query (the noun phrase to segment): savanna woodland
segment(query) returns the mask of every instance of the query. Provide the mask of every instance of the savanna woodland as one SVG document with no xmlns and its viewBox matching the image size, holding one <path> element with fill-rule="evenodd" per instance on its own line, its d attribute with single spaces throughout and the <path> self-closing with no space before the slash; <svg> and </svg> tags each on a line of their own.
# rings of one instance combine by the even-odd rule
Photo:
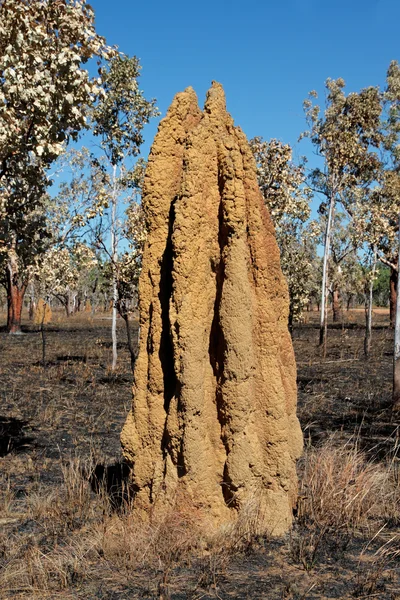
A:
<svg viewBox="0 0 400 600">
<path fill-rule="evenodd" d="M 243 598 L 288 599 L 373 598 L 400 600 L 400 65 L 394 60 L 387 65 L 386 82 L 348 93 L 344 79 L 326 79 L 323 97 L 312 90 L 304 101 L 304 130 L 297 133 L 304 157 L 284 141 L 256 136 L 247 142 L 222 110 L 218 83 L 210 90 L 204 111 L 192 106 L 192 91 L 177 97 L 161 127 L 150 160 L 141 157 L 145 126 L 160 115 L 156 101 L 140 89 L 141 61 L 106 41 L 96 29 L 94 9 L 84 0 L 0 0 L 0 512 L 0 599 L 170 599 Z M 242 503 L 233 465 L 243 413 L 238 400 L 225 400 L 241 371 L 240 347 L 251 364 L 254 347 L 246 348 L 247 296 L 240 302 L 233 332 L 227 316 L 229 289 L 243 263 L 228 256 L 238 230 L 240 202 L 228 204 L 240 176 L 225 157 L 240 156 L 247 173 L 254 173 L 253 199 L 259 197 L 266 231 L 251 232 L 252 215 L 246 215 L 249 252 L 262 253 L 254 238 L 275 235 L 279 252 L 268 293 L 273 300 L 276 285 L 286 310 L 279 332 L 294 347 L 297 369 L 297 410 L 305 445 L 298 462 L 291 522 L 280 535 L 265 523 L 265 506 L 254 491 Z M 202 309 L 201 286 L 183 292 L 178 277 L 186 270 L 193 281 L 204 263 L 218 285 L 210 320 L 210 376 L 215 384 L 215 421 L 225 462 L 222 477 L 224 510 L 236 516 L 219 523 L 207 519 L 207 510 L 179 491 L 190 474 L 189 441 L 191 400 L 196 404 L 198 373 L 169 375 L 188 355 L 199 324 L 181 309 L 190 294 Z M 185 265 L 186 240 L 202 237 L 203 228 L 185 227 L 193 189 L 208 176 L 204 166 L 215 157 L 215 193 L 220 203 L 215 238 L 218 257 L 202 260 L 201 252 Z M 163 394 L 163 411 L 176 410 L 176 423 L 170 414 L 158 441 L 165 472 L 140 483 L 139 468 L 149 469 L 148 442 L 159 422 L 135 419 L 142 450 L 127 461 L 129 442 L 121 453 L 120 431 L 142 401 L 142 380 L 151 414 L 151 394 Z M 173 462 L 177 468 L 175 500 L 157 504 L 156 481 L 172 472 Z M 163 194 L 169 185 L 172 205 L 164 221 L 154 199 Z M 208 152 L 209 137 L 227 127 L 220 149 Z M 258 308 L 258 329 L 279 327 Z M 257 476 L 273 493 L 281 474 L 277 466 L 270 480 Z M 158 234 L 165 226 L 165 252 L 158 257 Z M 143 301 L 151 285 L 160 287 L 149 306 Z M 150 501 L 145 510 L 136 509 L 144 488 Z M 180 172 L 175 192 L 167 172 Z M 258 377 L 265 382 L 272 376 L 267 367 Z M 199 498 L 209 483 L 200 479 Z M 269 399 L 261 397 L 261 405 L 268 413 Z M 245 455 L 250 471 L 256 458 Z M 193 214 L 202 210 L 201 203 L 193 203 Z M 204 448 L 194 451 L 200 464 Z"/>
</svg>

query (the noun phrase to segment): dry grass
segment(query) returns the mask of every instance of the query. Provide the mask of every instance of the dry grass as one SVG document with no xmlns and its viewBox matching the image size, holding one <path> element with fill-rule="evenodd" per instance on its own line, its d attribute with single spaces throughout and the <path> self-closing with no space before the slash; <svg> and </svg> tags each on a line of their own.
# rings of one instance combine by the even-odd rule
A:
<svg viewBox="0 0 400 600">
<path fill-rule="evenodd" d="M 299 466 L 299 502 L 293 530 L 289 537 L 276 541 L 263 530 L 264 517 L 257 498 L 251 498 L 235 522 L 217 531 L 179 497 L 175 506 L 144 519 L 132 512 L 129 488 L 123 479 L 113 480 L 120 460 L 118 436 L 130 401 L 129 355 L 122 346 L 118 373 L 110 374 L 107 331 L 102 325 L 77 319 L 48 332 L 48 363 L 45 369 L 40 365 L 40 346 L 33 334 L 20 341 L 1 337 L 3 363 L 0 370 L 4 408 L 2 414 L 22 428 L 14 441 L 15 447 L 0 460 L 0 597 L 6 599 L 134 599 L 267 598 L 273 600 L 378 597 L 382 600 L 398 600 L 400 512 L 399 430 L 383 407 L 389 338 L 387 332 L 379 329 L 367 375 L 360 355 L 361 341 L 358 329 L 330 331 L 330 353 L 325 361 L 319 360 L 312 327 L 296 331 L 295 342 L 299 366 L 300 412 L 306 432 L 307 448 Z M 382 370 L 382 381 L 376 378 Z"/>
<path fill-rule="evenodd" d="M 56 594 L 65 599 L 75 589 L 85 583 L 86 588 L 101 582 L 108 589 L 130 585 L 146 597 L 173 598 L 177 586 L 182 585 L 181 573 L 187 571 L 193 597 L 208 590 L 219 596 L 220 581 L 227 577 L 230 564 L 235 557 L 256 555 L 274 544 L 263 529 L 263 516 L 256 498 L 252 499 L 242 511 L 235 523 L 217 530 L 205 526 L 204 514 L 194 513 L 190 507 L 178 500 L 176 506 L 145 519 L 132 512 L 129 497 L 116 511 L 111 504 L 105 483 L 99 482 L 96 495 L 88 482 L 96 467 L 92 456 L 87 462 L 77 457 L 62 463 L 63 480 L 50 494 L 46 488 L 38 488 L 25 498 L 25 512 L 18 515 L 19 523 L 29 523 L 36 533 L 13 533 L 7 537 L 0 537 L 0 588 L 11 598 L 52 598 Z M 365 541 L 355 564 L 352 585 L 355 597 L 363 597 L 375 591 L 388 577 L 399 556 L 399 536 L 392 534 L 388 542 L 383 542 L 388 519 L 399 518 L 400 490 L 389 466 L 369 462 L 356 448 L 335 446 L 334 439 L 317 449 L 309 448 L 305 455 L 301 482 L 298 518 L 287 545 L 289 558 L 309 572 L 324 559 L 324 555 L 340 548 L 342 552 L 356 536 Z M 3 507 L 13 516 L 15 500 L 9 487 L 4 489 Z M 388 513 L 389 507 L 396 507 L 396 514 Z M 302 597 L 295 594 L 292 587 L 291 598 Z M 370 561 L 370 548 L 375 559 Z"/>
<path fill-rule="evenodd" d="M 400 524 L 400 486 L 395 473 L 393 460 L 385 463 L 371 461 L 358 448 L 356 443 L 337 444 L 334 435 L 319 447 L 306 449 L 300 465 L 301 473 L 298 506 L 297 526 L 292 533 L 290 546 L 292 558 L 301 564 L 306 571 L 311 571 L 325 556 L 333 551 L 343 552 L 355 538 L 364 539 L 381 539 L 381 534 L 388 524 L 392 527 Z"/>
<path fill-rule="evenodd" d="M 303 471 L 300 483 L 300 491 L 298 515 L 300 520 L 311 520 L 319 526 L 328 528 L 339 535 L 343 532 L 349 534 L 363 530 L 369 531 L 371 526 L 375 527 L 388 518 L 400 519 L 400 486 L 393 469 L 393 463 L 386 464 L 371 461 L 355 445 L 347 444 L 336 446 L 334 437 L 319 447 L 307 449 L 303 458 Z"/>
</svg>

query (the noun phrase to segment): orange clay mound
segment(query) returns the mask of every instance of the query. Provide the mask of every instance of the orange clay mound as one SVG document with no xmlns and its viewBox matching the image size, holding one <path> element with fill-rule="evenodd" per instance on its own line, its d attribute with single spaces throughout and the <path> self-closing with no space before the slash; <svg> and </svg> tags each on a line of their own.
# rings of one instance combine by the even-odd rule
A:
<svg viewBox="0 0 400 600">
<path fill-rule="evenodd" d="M 280 266 L 280 258 L 272 224 L 258 188 L 255 163 L 245 136 L 226 111 L 224 92 L 221 85 L 214 82 L 207 95 L 204 112 L 199 111 L 196 93 L 190 88 L 176 96 L 166 116 L 161 123 L 150 154 L 145 180 L 143 200 L 148 226 L 148 235 L 139 287 L 140 303 L 140 346 L 135 368 L 133 406 L 121 435 L 124 456 L 132 467 L 132 482 L 135 493 L 134 507 L 140 510 L 174 505 L 177 498 L 185 498 L 185 503 L 207 514 L 215 524 L 231 521 L 249 501 L 257 500 L 266 530 L 278 535 L 290 528 L 297 487 L 295 463 L 302 450 L 302 436 L 296 413 L 296 366 L 291 340 L 287 327 L 288 291 Z"/>
</svg>

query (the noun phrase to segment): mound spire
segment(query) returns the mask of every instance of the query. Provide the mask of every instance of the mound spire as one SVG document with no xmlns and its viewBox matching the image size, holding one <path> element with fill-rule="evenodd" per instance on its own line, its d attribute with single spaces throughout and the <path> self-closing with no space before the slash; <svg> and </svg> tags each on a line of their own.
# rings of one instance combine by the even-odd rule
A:
<svg viewBox="0 0 400 600">
<path fill-rule="evenodd" d="M 140 346 L 135 368 L 133 405 L 121 436 L 124 455 L 131 465 L 136 507 L 146 509 L 154 505 L 173 504 L 178 496 L 203 509 L 218 522 L 229 520 L 251 499 L 259 499 L 267 528 L 278 535 L 290 527 L 297 486 L 295 462 L 302 449 L 302 437 L 296 414 L 296 370 L 293 349 L 287 327 L 288 291 L 281 270 L 274 230 L 257 185 L 255 162 L 245 136 L 226 111 L 223 86 L 213 81 L 202 113 L 199 109 L 195 92 L 190 88 L 177 95 L 161 124 L 152 148 L 146 172 L 143 196 L 148 228 L 148 235 L 139 287 L 140 303 Z"/>
</svg>

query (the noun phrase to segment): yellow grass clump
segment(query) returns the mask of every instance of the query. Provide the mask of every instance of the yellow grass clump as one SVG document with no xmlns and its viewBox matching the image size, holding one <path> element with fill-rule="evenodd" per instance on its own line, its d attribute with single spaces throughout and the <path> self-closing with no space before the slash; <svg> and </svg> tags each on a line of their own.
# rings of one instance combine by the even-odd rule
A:
<svg viewBox="0 0 400 600">
<path fill-rule="evenodd" d="M 34 324 L 39 325 L 44 325 L 50 323 L 52 319 L 52 312 L 49 304 L 44 300 L 40 298 L 37 305 L 35 312 L 34 319 Z"/>
</svg>

